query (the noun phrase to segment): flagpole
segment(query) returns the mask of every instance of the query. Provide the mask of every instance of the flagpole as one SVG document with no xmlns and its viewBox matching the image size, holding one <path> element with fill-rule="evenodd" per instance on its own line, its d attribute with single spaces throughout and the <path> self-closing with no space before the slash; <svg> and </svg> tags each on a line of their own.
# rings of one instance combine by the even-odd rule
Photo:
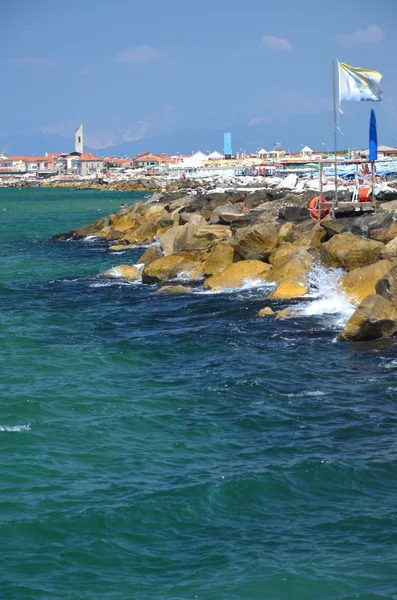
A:
<svg viewBox="0 0 397 600">
<path fill-rule="evenodd" d="M 336 68 L 338 64 L 337 58 L 333 58 L 333 101 L 334 123 L 334 158 L 335 162 L 334 165 L 335 181 L 334 202 L 331 210 L 332 216 L 334 216 L 335 206 L 336 208 L 338 198 L 337 183 L 337 107 L 337 98 L 336 75 Z"/>
</svg>

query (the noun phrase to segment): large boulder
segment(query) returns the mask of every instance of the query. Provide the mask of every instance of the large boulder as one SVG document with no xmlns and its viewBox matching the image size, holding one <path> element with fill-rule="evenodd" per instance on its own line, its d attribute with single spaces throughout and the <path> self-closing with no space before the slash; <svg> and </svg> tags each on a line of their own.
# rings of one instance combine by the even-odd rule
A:
<svg viewBox="0 0 397 600">
<path fill-rule="evenodd" d="M 200 227 L 207 226 L 206 222 L 201 215 L 193 214 L 191 220 L 183 226 L 182 225 L 173 227 L 158 235 L 159 241 L 165 254 L 179 253 L 180 251 L 184 250 L 188 247 L 194 236 Z"/>
<path fill-rule="evenodd" d="M 302 284 L 304 286 L 308 286 L 309 274 L 314 265 L 314 259 L 306 249 L 297 247 L 290 243 L 284 243 L 275 250 L 269 258 L 269 262 L 272 264 L 273 268 L 269 273 L 266 279 L 269 282 L 275 282 L 279 283 L 286 282 Z"/>
<path fill-rule="evenodd" d="M 105 226 L 101 231 L 97 233 L 97 236 L 101 239 L 106 241 L 110 241 L 117 240 L 123 237 L 124 233 L 123 232 L 116 229 L 114 229 L 112 225 L 108 225 L 110 226 Z"/>
<path fill-rule="evenodd" d="M 231 264 L 233 263 L 234 259 L 235 252 L 233 247 L 227 242 L 220 242 L 213 247 L 208 257 L 203 264 L 202 268 L 204 275 L 208 276 L 213 275 L 222 271 Z"/>
<path fill-rule="evenodd" d="M 238 230 L 232 243 L 235 250 L 243 259 L 250 260 L 267 260 L 272 251 L 275 249 L 278 243 L 278 233 L 279 229 L 276 224 L 268 223 L 259 223 L 249 227 Z"/>
<path fill-rule="evenodd" d="M 246 260 L 231 264 L 222 271 L 222 272 L 215 274 L 204 282 L 204 289 L 209 290 L 222 290 L 232 288 L 238 288 L 242 286 L 247 279 L 264 280 L 268 272 L 271 268 L 269 264 L 264 263 L 258 260 Z"/>
<path fill-rule="evenodd" d="M 382 253 L 382 257 L 387 260 L 393 260 L 397 259 L 397 237 L 395 237 L 395 238 L 388 242 L 385 246 Z"/>
<path fill-rule="evenodd" d="M 137 261 L 137 264 L 142 264 L 146 265 L 149 264 L 155 260 L 162 257 L 163 255 L 162 251 L 156 246 L 150 246 L 141 256 Z"/>
<path fill-rule="evenodd" d="M 342 341 L 361 341 L 393 336 L 397 334 L 397 307 L 385 298 L 377 294 L 371 294 L 365 298 L 357 308 L 346 324 L 339 338 Z"/>
<path fill-rule="evenodd" d="M 115 215 L 112 221 L 112 227 L 118 231 L 123 233 L 129 230 L 137 228 L 141 223 L 142 221 L 137 214 L 122 211 L 124 212 Z"/>
<path fill-rule="evenodd" d="M 129 281 L 134 281 L 140 278 L 141 274 L 140 270 L 134 266 L 122 264 L 112 268 L 100 273 L 100 277 L 104 278 L 117 279 L 125 279 Z"/>
<path fill-rule="evenodd" d="M 370 213 L 359 216 L 344 217 L 333 219 L 329 216 L 322 220 L 320 224 L 327 232 L 330 237 L 343 233 L 350 232 L 359 236 L 367 237 L 381 241 L 382 232 L 394 223 L 394 213 L 384 211 L 377 213 Z"/>
<path fill-rule="evenodd" d="M 228 204 L 217 207 L 213 212 L 209 221 L 212 224 L 220 223 L 223 224 L 229 224 L 238 218 L 245 215 L 246 211 L 243 210 L 237 205 Z"/>
<path fill-rule="evenodd" d="M 122 243 L 135 244 L 139 245 L 145 243 L 152 242 L 157 230 L 157 226 L 152 222 L 145 222 L 136 229 L 127 231 L 120 240 Z"/>
<path fill-rule="evenodd" d="M 172 227 L 157 236 L 158 240 L 161 245 L 163 252 L 167 255 L 173 254 L 174 248 L 174 244 L 177 237 L 182 234 L 186 225 L 178 225 L 173 227 Z"/>
<path fill-rule="evenodd" d="M 294 239 L 294 223 L 290 222 L 285 222 L 281 227 L 279 231 L 279 244 L 285 243 L 286 242 L 292 242 Z"/>
<path fill-rule="evenodd" d="M 371 264 L 380 260 L 385 245 L 380 242 L 357 236 L 351 233 L 347 232 L 335 236 L 321 245 L 320 252 L 321 258 L 327 266 L 336 267 L 341 267 L 348 270 Z"/>
<path fill-rule="evenodd" d="M 108 216 L 102 217 L 88 225 L 77 228 L 68 232 L 59 234 L 52 237 L 50 241 L 67 241 L 73 239 L 77 240 L 96 235 L 105 227 L 111 225 L 111 220 L 114 215 L 110 215 Z"/>
<path fill-rule="evenodd" d="M 183 256 L 175 254 L 176 255 L 165 256 L 157 259 L 144 266 L 142 274 L 142 279 L 143 283 L 148 284 L 164 282 L 183 276 L 189 279 L 196 279 L 198 270 L 200 263 L 192 261 Z"/>
<path fill-rule="evenodd" d="M 232 234 L 229 226 L 225 225 L 206 225 L 196 230 L 194 234 L 185 246 L 185 250 L 189 251 L 198 250 L 206 250 L 212 248 L 214 244 L 218 243 L 220 241 L 230 238 Z"/>
<path fill-rule="evenodd" d="M 388 227 L 376 229 L 371 232 L 371 237 L 386 244 L 396 238 L 397 234 L 397 221 L 394 221 L 387 226 Z"/>
<path fill-rule="evenodd" d="M 262 190 L 258 190 L 248 193 L 244 201 L 247 208 L 249 209 L 253 209 L 258 207 L 265 203 L 269 202 L 273 200 L 273 194 L 269 191 L 264 189 Z"/>
<path fill-rule="evenodd" d="M 300 283 L 290 282 L 281 282 L 269 297 L 270 300 L 284 300 L 298 298 L 303 296 L 308 293 L 308 287 Z"/>
<path fill-rule="evenodd" d="M 169 218 L 169 213 L 165 209 L 164 205 L 160 204 L 154 204 L 150 205 L 145 205 L 148 206 L 144 214 L 144 222 L 149 223 L 156 223 L 160 220 L 164 218 Z"/>
<path fill-rule="evenodd" d="M 392 262 L 386 260 L 382 260 L 367 266 L 357 268 L 350 271 L 345 275 L 339 279 L 338 284 L 343 291 L 355 302 L 362 302 L 366 296 L 376 293 L 376 285 L 378 281 L 388 273 L 393 266 Z"/>
<path fill-rule="evenodd" d="M 377 281 L 376 286 L 376 293 L 382 296 L 397 306 L 397 265 L 394 265 L 382 278 Z"/>
<path fill-rule="evenodd" d="M 299 206 L 283 205 L 279 210 L 279 218 L 286 221 L 293 222 L 299 222 L 307 219 L 308 215 L 309 215 L 309 211 L 307 206 Z"/>
</svg>

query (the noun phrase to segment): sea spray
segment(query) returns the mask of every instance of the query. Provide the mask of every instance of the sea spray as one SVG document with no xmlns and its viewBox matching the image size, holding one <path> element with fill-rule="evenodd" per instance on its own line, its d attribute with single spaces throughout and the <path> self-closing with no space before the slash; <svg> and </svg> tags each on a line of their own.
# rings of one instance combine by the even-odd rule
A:
<svg viewBox="0 0 397 600">
<path fill-rule="evenodd" d="M 343 269 L 333 268 L 327 268 L 317 263 L 312 270 L 309 277 L 309 293 L 307 297 L 313 300 L 308 303 L 306 302 L 298 306 L 299 313 L 303 316 L 335 315 L 332 324 L 338 327 L 343 327 L 355 310 L 355 306 L 339 286 L 338 281 L 344 273 Z"/>
</svg>

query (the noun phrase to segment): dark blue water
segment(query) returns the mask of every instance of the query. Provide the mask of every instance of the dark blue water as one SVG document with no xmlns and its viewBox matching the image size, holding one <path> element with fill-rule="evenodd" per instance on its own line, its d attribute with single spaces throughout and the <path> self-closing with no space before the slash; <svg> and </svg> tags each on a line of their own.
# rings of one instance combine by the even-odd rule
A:
<svg viewBox="0 0 397 600">
<path fill-rule="evenodd" d="M 397 344 L 391 341 L 351 345 L 334 342 L 338 331 L 334 318 L 321 314 L 289 320 L 256 319 L 256 312 L 266 304 L 266 289 L 255 288 L 230 293 L 171 296 L 156 293 L 157 287 L 99 280 L 96 274 L 119 263 L 136 263 L 142 250 L 112 256 L 101 242 L 49 243 L 48 237 L 117 210 L 122 202 L 131 202 L 140 195 L 66 190 L 0 190 L 1 377 L 0 428 L 1 469 L 0 490 L 0 597 L 9 600 L 68 599 L 266 600 L 397 599 Z"/>
</svg>

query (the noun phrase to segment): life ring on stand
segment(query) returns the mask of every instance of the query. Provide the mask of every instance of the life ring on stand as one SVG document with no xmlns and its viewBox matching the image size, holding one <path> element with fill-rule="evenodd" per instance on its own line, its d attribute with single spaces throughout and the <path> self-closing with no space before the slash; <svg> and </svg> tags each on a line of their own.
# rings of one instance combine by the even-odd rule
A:
<svg viewBox="0 0 397 600">
<path fill-rule="evenodd" d="M 365 202 L 370 202 L 371 200 L 371 187 L 361 187 L 359 191 L 359 201 L 364 203 Z"/>
<path fill-rule="evenodd" d="M 321 220 L 329 213 L 330 209 L 329 205 L 324 205 L 324 197 L 318 196 L 313 198 L 309 203 L 309 210 L 312 218 L 316 220 Z"/>
</svg>

